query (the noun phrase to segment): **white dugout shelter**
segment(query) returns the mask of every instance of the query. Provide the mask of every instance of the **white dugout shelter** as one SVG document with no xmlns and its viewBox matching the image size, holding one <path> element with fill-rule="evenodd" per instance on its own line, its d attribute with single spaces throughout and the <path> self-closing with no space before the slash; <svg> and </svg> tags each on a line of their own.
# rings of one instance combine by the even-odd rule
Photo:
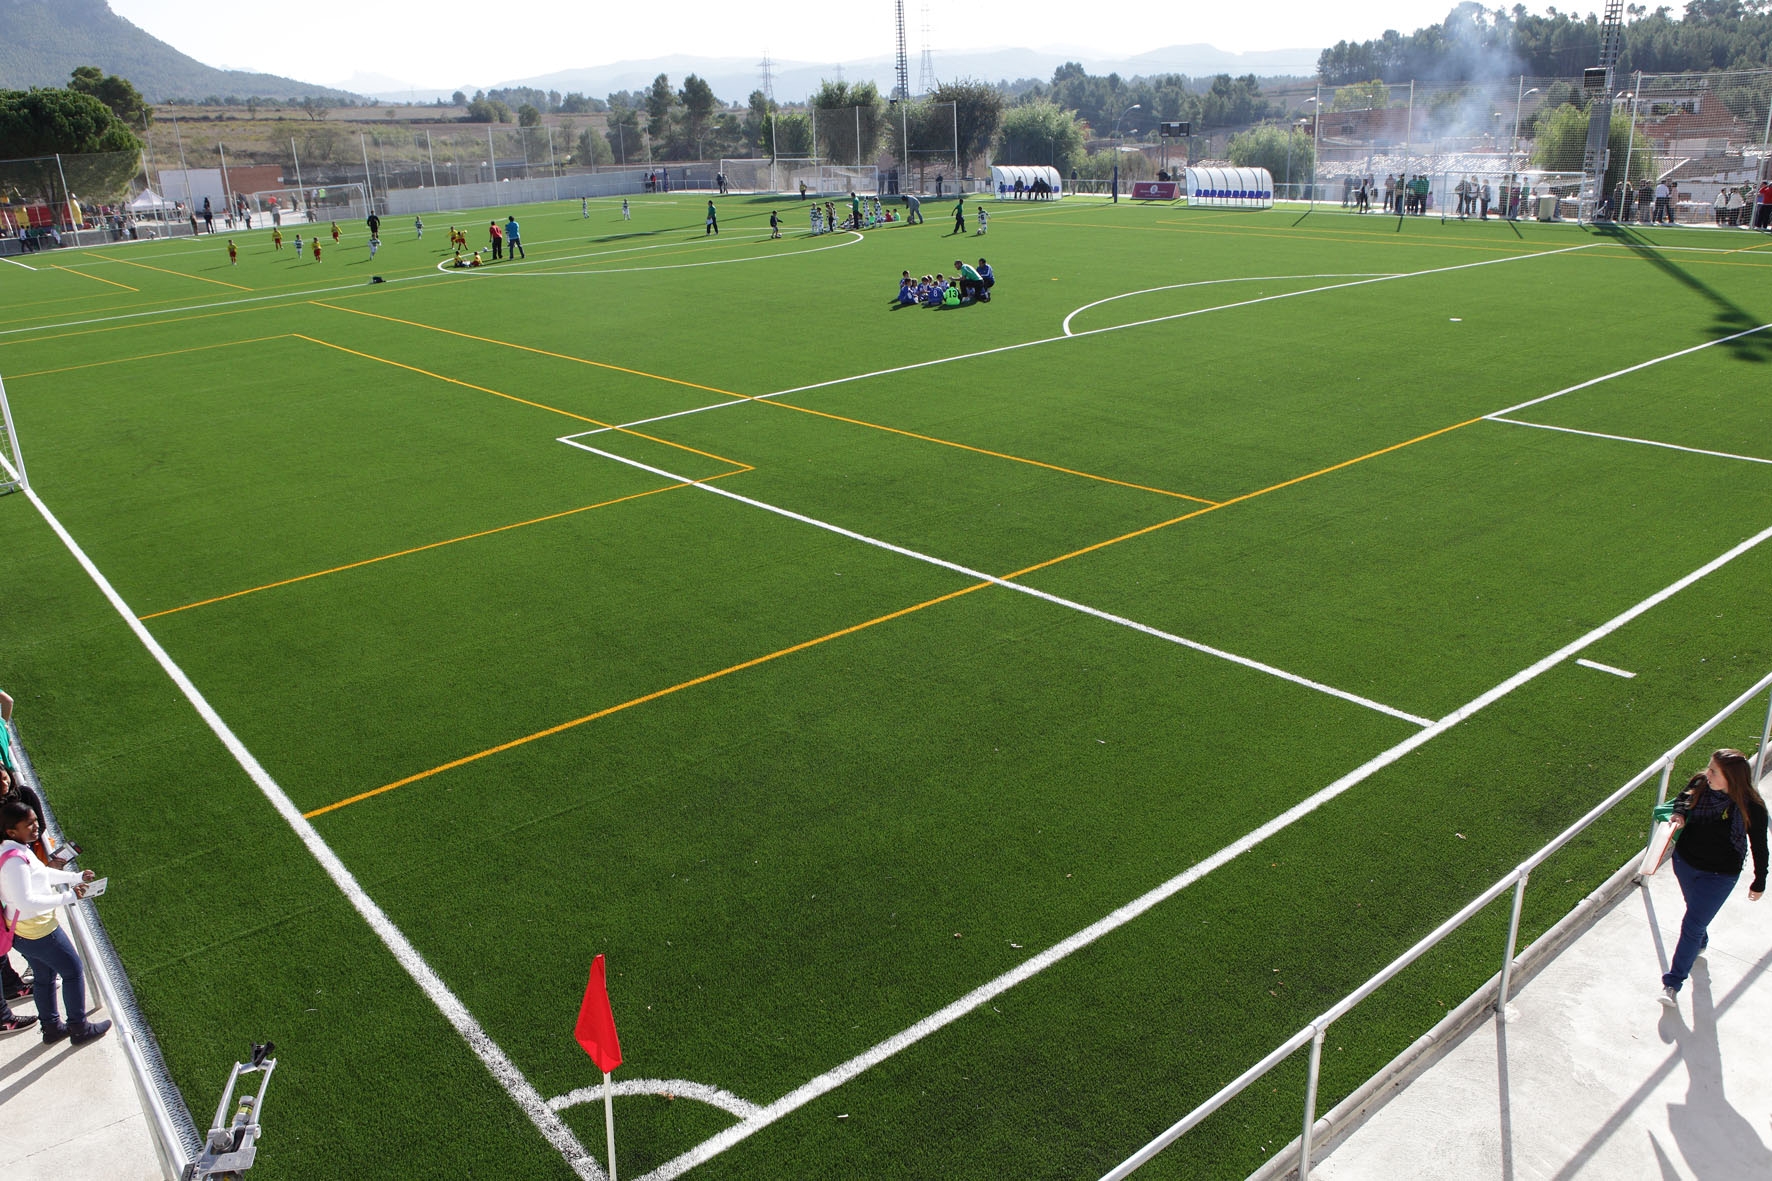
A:
<svg viewBox="0 0 1772 1181">
<path fill-rule="evenodd" d="M 1186 195 L 1189 206 L 1204 206 L 1255 209 L 1273 208 L 1273 181 L 1270 171 L 1261 168 L 1206 167 L 1185 169 Z"/>
<path fill-rule="evenodd" d="M 1049 188 L 1041 199 L 1058 199 L 1062 197 L 1062 176 L 1056 168 L 1048 166 L 991 166 L 991 181 L 993 192 L 998 200 L 1017 200 L 1016 181 L 1020 180 L 1022 185 L 1021 196 L 1024 200 L 1031 194 L 1036 180 L 1043 181 Z"/>
</svg>

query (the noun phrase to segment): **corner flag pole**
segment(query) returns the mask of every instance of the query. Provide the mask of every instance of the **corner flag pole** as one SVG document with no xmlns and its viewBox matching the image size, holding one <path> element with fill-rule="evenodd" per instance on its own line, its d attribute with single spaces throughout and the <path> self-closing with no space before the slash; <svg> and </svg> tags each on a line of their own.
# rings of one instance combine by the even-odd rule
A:
<svg viewBox="0 0 1772 1181">
<path fill-rule="evenodd" d="M 604 1072 L 605 1089 L 604 1093 L 610 1181 L 617 1181 L 616 1155 L 615 1150 L 612 1099 L 612 1081 L 610 1072 Z"/>
</svg>

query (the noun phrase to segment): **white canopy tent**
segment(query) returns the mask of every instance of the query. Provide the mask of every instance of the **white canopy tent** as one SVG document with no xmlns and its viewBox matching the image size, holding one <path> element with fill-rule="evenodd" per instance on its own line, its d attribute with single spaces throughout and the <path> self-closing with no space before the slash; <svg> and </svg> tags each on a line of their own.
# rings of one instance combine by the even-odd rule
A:
<svg viewBox="0 0 1772 1181">
<path fill-rule="evenodd" d="M 173 212 L 176 204 L 163 198 L 151 189 L 146 189 L 128 203 L 128 210 L 137 216 L 147 216 Z"/>
<path fill-rule="evenodd" d="M 1270 171 L 1261 168 L 1204 167 L 1186 169 L 1186 197 L 1189 205 L 1254 209 L 1272 208 L 1273 204 L 1273 181 Z"/>
<path fill-rule="evenodd" d="M 991 183 L 994 194 L 998 200 L 1028 199 L 1032 197 L 1035 181 L 1043 181 L 1048 189 L 1040 195 L 1042 199 L 1058 199 L 1062 197 L 1063 177 L 1056 168 L 1048 166 L 993 166 L 991 170 Z M 1016 188 L 1016 180 L 1022 181 L 1019 194 Z"/>
</svg>

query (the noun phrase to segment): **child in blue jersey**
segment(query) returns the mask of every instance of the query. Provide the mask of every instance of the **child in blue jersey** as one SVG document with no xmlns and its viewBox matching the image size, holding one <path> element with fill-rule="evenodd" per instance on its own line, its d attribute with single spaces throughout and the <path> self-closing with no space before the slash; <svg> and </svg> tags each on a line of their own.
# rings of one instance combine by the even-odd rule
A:
<svg viewBox="0 0 1772 1181">
<path fill-rule="evenodd" d="M 917 302 L 918 294 L 918 285 L 909 274 L 908 269 L 902 272 L 898 296 L 899 305 L 909 305 Z"/>
</svg>

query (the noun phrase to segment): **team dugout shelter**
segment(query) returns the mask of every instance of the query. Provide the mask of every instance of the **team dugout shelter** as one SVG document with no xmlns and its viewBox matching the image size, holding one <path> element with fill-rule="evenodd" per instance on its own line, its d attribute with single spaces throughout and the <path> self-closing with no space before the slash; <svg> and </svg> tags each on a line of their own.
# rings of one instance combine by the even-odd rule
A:
<svg viewBox="0 0 1772 1181">
<path fill-rule="evenodd" d="M 1261 168 L 1212 167 L 1190 168 L 1185 169 L 1186 199 L 1189 206 L 1201 206 L 1252 209 L 1273 208 L 1273 181 L 1270 171 Z"/>
<path fill-rule="evenodd" d="M 996 198 L 1000 200 L 1033 199 L 1052 200 L 1061 199 L 1063 192 L 1063 180 L 1059 170 L 1050 166 L 993 166 L 991 168 L 991 185 Z"/>
</svg>

